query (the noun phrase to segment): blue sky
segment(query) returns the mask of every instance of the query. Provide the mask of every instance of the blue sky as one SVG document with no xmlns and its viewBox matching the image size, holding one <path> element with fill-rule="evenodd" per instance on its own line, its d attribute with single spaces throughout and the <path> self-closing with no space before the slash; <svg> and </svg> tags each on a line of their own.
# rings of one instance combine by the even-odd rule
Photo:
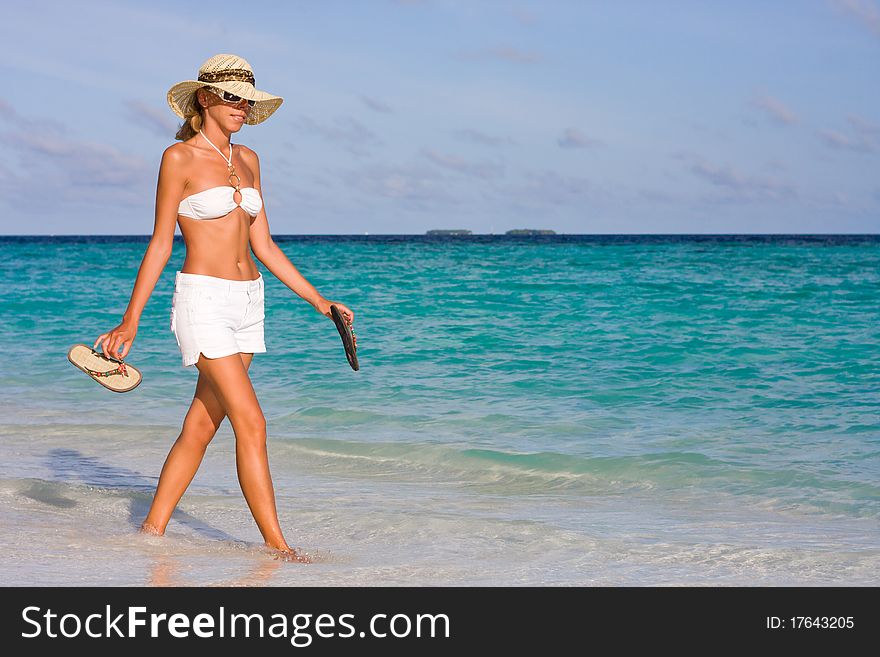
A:
<svg viewBox="0 0 880 657">
<path fill-rule="evenodd" d="M 690 2 L 456 2 L 439 0 L 318 2 L 8 2 L 0 29 L 4 86 L 0 96 L 4 234 L 150 234 L 153 226 L 156 176 L 162 151 L 173 142 L 178 121 L 164 100 L 170 85 L 196 76 L 199 65 L 214 53 L 236 53 L 252 63 L 258 87 L 285 98 L 282 107 L 264 124 L 244 127 L 232 140 L 253 147 L 261 157 L 264 199 L 271 230 L 277 234 L 421 233 L 432 228 L 466 228 L 482 234 L 522 227 L 549 228 L 565 233 L 681 233 L 880 232 L 880 4 L 873 0 Z"/>
</svg>

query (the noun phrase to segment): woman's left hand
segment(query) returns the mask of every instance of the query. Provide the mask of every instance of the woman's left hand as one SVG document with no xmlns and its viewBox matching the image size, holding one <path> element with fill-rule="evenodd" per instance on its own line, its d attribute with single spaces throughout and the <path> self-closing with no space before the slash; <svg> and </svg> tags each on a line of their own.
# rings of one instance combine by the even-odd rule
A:
<svg viewBox="0 0 880 657">
<path fill-rule="evenodd" d="M 330 310 L 330 305 L 335 305 L 339 309 L 348 325 L 353 328 L 354 313 L 345 305 L 339 302 L 331 301 L 326 299 L 322 299 L 315 306 L 320 313 L 332 319 L 332 314 Z M 356 348 L 356 337 L 353 332 L 352 337 Z"/>
<path fill-rule="evenodd" d="M 346 306 L 342 303 L 325 299 L 321 299 L 315 306 L 320 313 L 332 319 L 332 315 L 330 309 L 330 305 L 336 305 L 342 314 L 347 323 L 352 324 L 354 317 L 354 313 Z"/>
</svg>

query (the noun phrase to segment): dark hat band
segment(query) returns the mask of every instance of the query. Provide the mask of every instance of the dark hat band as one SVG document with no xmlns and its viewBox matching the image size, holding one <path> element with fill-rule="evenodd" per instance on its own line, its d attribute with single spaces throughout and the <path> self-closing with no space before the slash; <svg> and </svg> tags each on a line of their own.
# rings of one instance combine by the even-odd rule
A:
<svg viewBox="0 0 880 657">
<path fill-rule="evenodd" d="M 240 81 L 247 82 L 253 85 L 256 83 L 252 72 L 244 69 L 229 69 L 229 70 L 207 73 L 201 73 L 198 77 L 198 81 L 210 83 L 229 81 Z"/>
</svg>

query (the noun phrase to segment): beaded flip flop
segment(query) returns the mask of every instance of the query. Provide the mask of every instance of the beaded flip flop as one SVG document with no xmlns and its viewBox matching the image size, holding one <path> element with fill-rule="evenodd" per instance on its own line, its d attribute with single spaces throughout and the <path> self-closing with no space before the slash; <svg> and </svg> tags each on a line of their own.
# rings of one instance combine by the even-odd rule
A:
<svg viewBox="0 0 880 657">
<path fill-rule="evenodd" d="M 331 314 L 341 337 L 345 350 L 345 354 L 352 369 L 356 371 L 360 369 L 356 353 L 356 347 L 354 338 L 355 334 L 351 325 L 347 323 L 336 305 L 330 305 Z"/>
<path fill-rule="evenodd" d="M 71 363 L 107 389 L 117 392 L 126 392 L 135 388 L 142 380 L 142 375 L 140 371 L 130 364 L 116 359 L 109 359 L 101 352 L 96 351 L 84 344 L 76 344 L 68 352 L 68 358 Z"/>
</svg>

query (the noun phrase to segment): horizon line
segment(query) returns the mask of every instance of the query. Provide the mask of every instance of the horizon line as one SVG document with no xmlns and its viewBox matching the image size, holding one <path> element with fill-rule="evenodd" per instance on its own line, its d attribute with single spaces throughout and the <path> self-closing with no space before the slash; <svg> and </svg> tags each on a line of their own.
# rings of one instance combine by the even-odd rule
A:
<svg viewBox="0 0 880 657">
<path fill-rule="evenodd" d="M 529 234 L 485 233 L 449 234 L 430 235 L 426 233 L 368 233 L 275 233 L 271 237 L 368 237 L 373 236 L 438 237 L 463 238 L 481 236 L 512 237 L 546 237 L 569 236 L 880 236 L 880 232 L 745 232 L 729 233 L 725 232 L 713 233 L 708 232 L 698 233 L 669 233 L 665 232 L 651 233 L 569 233 L 555 232 L 551 234 Z M 8 233 L 0 234 L 0 238 L 11 237 L 152 237 L 152 233 Z M 182 239 L 183 235 L 175 234 L 174 239 Z"/>
</svg>

